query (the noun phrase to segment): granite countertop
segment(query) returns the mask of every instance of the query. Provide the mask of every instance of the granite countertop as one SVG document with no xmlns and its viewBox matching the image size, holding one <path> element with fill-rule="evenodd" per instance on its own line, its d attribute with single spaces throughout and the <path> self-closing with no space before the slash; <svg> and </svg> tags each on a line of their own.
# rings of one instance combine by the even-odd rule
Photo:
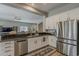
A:
<svg viewBox="0 0 79 59">
<path fill-rule="evenodd" d="M 6 35 L 2 37 L 0 42 L 9 41 L 16 41 L 23 40 L 27 40 L 29 38 L 33 38 L 43 36 L 52 35 L 54 34 L 46 33 L 40 33 L 37 35 L 29 35 L 25 34 L 15 35 Z"/>
</svg>

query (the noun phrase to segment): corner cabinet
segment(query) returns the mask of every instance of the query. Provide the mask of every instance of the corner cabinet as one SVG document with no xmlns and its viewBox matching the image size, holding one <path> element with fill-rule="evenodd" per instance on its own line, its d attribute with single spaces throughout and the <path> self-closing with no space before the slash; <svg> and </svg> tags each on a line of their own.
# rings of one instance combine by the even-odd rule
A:
<svg viewBox="0 0 79 59">
<path fill-rule="evenodd" d="M 0 42 L 0 56 L 14 56 L 14 41 L 6 41 L 4 42 Z"/>
<path fill-rule="evenodd" d="M 44 47 L 44 46 L 48 45 L 48 39 L 47 38 L 49 37 L 45 36 L 38 36 L 40 37 L 29 38 L 28 41 L 28 53 L 40 48 Z"/>
</svg>

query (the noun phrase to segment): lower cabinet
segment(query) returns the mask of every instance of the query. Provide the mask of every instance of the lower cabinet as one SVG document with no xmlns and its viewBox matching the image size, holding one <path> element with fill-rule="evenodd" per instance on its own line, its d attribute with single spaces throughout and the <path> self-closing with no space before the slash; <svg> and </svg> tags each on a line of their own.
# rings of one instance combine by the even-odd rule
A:
<svg viewBox="0 0 79 59">
<path fill-rule="evenodd" d="M 30 52 L 34 50 L 35 49 L 34 44 L 34 38 L 29 38 L 28 41 L 28 52 Z"/>
<path fill-rule="evenodd" d="M 41 45 L 42 47 L 48 45 L 49 43 L 48 36 L 43 36 L 41 39 Z"/>
<path fill-rule="evenodd" d="M 34 50 L 38 49 L 47 45 L 48 45 L 48 37 L 46 36 L 41 36 L 39 37 L 29 38 L 28 41 L 28 52 L 32 52 Z"/>
<path fill-rule="evenodd" d="M 0 56 L 14 56 L 14 41 L 7 41 L 5 42 L 0 42 Z"/>
<path fill-rule="evenodd" d="M 49 44 L 50 46 L 54 47 L 58 46 L 56 44 L 57 40 L 58 39 L 54 36 L 48 36 Z"/>
</svg>

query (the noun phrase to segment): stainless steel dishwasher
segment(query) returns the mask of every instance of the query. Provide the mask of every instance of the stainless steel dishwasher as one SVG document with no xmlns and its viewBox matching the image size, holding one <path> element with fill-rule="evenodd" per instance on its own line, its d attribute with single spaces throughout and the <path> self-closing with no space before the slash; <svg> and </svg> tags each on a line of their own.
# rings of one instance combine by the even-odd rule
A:
<svg viewBox="0 0 79 59">
<path fill-rule="evenodd" d="M 28 51 L 28 47 L 27 43 L 28 45 L 27 40 L 20 40 L 18 41 L 17 42 L 17 47 L 16 45 L 17 49 L 17 55 L 20 55 L 18 56 L 26 54 Z"/>
</svg>

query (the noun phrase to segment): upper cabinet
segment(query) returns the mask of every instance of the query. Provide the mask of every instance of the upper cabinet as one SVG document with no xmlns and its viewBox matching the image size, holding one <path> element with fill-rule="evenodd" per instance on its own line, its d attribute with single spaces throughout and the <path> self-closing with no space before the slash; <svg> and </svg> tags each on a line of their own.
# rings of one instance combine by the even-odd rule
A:
<svg viewBox="0 0 79 59">
<path fill-rule="evenodd" d="M 46 23 L 45 29 L 55 29 L 56 27 L 56 23 L 58 22 L 58 18 L 60 17 L 56 16 L 55 17 L 51 17 L 47 18 L 45 22 L 46 22 L 45 25 Z"/>
<path fill-rule="evenodd" d="M 49 18 L 47 19 L 46 20 L 46 24 L 45 22 L 46 26 L 46 29 L 48 29 L 52 27 L 51 23 L 51 19 Z"/>
<path fill-rule="evenodd" d="M 43 32 L 43 22 L 39 23 L 41 24 L 38 24 L 38 32 Z"/>
</svg>

